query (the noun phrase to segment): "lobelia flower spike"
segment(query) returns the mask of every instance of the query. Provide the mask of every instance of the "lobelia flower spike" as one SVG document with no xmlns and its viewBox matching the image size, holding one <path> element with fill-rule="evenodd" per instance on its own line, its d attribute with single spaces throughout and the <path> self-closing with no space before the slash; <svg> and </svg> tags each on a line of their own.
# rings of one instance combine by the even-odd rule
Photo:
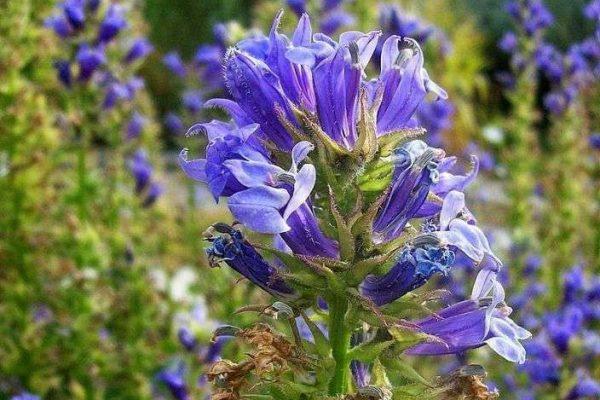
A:
<svg viewBox="0 0 600 400">
<path fill-rule="evenodd" d="M 222 261 L 268 293 L 289 303 L 292 310 L 314 315 L 306 304 L 317 304 L 319 296 L 327 301 L 327 338 L 312 337 L 316 347 L 326 340 L 332 351 L 320 349 L 321 357 L 333 359 L 335 367 L 328 384 L 327 395 L 346 394 L 351 370 L 357 387 L 369 388 L 369 362 L 364 362 L 363 347 L 381 346 L 387 332 L 397 339 L 387 321 L 397 321 L 394 308 L 415 301 L 420 295 L 406 296 L 428 282 L 436 274 L 449 274 L 457 259 L 479 269 L 470 298 L 401 328 L 420 338 L 437 336 L 437 341 L 410 343 L 406 354 L 432 355 L 460 353 L 486 344 L 508 360 L 522 362 L 526 354 L 519 341 L 531 335 L 508 318 L 511 310 L 504 304 L 504 291 L 497 278 L 502 266 L 466 205 L 463 191 L 475 179 L 480 164 L 474 156 L 472 170 L 461 176 L 451 172 L 457 160 L 413 137 L 420 133 L 418 111 L 429 91 L 444 99 L 447 94 L 428 77 L 420 45 L 414 40 L 391 35 L 382 44 L 379 76 L 369 80 L 366 72 L 382 33 L 344 32 L 337 41 L 321 33 L 312 33 L 309 16 L 303 14 L 291 39 L 277 31 L 282 17 L 278 13 L 268 36 L 253 35 L 228 51 L 224 60 L 225 80 L 232 99 L 208 99 L 203 106 L 220 108 L 230 116 L 230 122 L 215 121 L 193 125 L 188 133 L 202 132 L 207 138 L 205 158 L 188 159 L 187 149 L 180 154 L 180 166 L 190 178 L 207 184 L 216 200 L 225 196 L 234 219 L 252 231 L 273 235 L 273 248 L 259 247 L 267 253 L 277 255 L 283 274 L 249 243 L 237 228 L 215 223 L 207 239 L 212 243 L 207 252 L 212 265 Z M 357 335 L 360 323 L 368 335 Z M 303 339 L 295 334 L 295 344 Z"/>
</svg>

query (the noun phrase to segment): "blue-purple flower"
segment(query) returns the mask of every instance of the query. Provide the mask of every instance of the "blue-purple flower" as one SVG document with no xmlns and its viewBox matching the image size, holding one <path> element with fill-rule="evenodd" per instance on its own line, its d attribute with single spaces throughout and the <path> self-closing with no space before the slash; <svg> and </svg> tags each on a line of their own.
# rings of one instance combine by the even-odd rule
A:
<svg viewBox="0 0 600 400">
<path fill-rule="evenodd" d="M 179 364 L 158 373 L 156 377 L 158 381 L 164 384 L 175 400 L 189 400 L 189 394 L 186 382 L 186 369 L 184 363 L 179 363 Z"/>
<path fill-rule="evenodd" d="M 140 149 L 133 156 L 129 161 L 129 167 L 135 181 L 135 191 L 142 199 L 142 203 L 144 207 L 148 207 L 154 204 L 163 191 L 162 185 L 153 179 L 153 168 L 146 152 Z"/>
<path fill-rule="evenodd" d="M 39 400 L 42 398 L 39 396 L 35 395 L 28 392 L 23 392 L 15 396 L 11 397 L 11 400 Z"/>
<path fill-rule="evenodd" d="M 525 362 L 525 350 L 519 341 L 529 338 L 531 334 L 513 322 L 509 317 L 512 310 L 504 304 L 504 291 L 497 281 L 491 289 L 491 298 L 475 294 L 470 300 L 455 304 L 439 311 L 435 315 L 416 322 L 421 331 L 439 338 L 442 342 L 432 342 L 419 344 L 409 349 L 406 353 L 412 355 L 431 355 L 454 354 L 486 345 L 507 360 L 519 363 Z"/>
<path fill-rule="evenodd" d="M 106 43 L 110 41 L 123 29 L 127 26 L 127 21 L 125 20 L 124 13 L 122 6 L 115 4 L 111 4 L 108 9 L 99 27 L 98 33 L 97 40 L 102 43 Z"/>
<path fill-rule="evenodd" d="M 125 129 L 126 135 L 126 139 L 130 140 L 139 137 L 144 127 L 148 122 L 147 118 L 138 112 L 134 112 L 132 116 L 127 124 Z"/>
<path fill-rule="evenodd" d="M 446 274 L 454 262 L 454 253 L 447 248 L 440 247 L 434 239 L 433 244 L 425 244 L 418 247 L 409 248 L 404 250 L 397 261 L 387 274 L 380 276 L 370 275 L 363 281 L 360 288 L 363 295 L 370 299 L 378 306 L 389 303 L 414 290 L 422 286 L 436 273 Z"/>
<path fill-rule="evenodd" d="M 206 251 L 211 265 L 216 265 L 220 262 L 223 262 L 258 286 L 272 295 L 283 298 L 292 298 L 296 297 L 294 290 L 284 282 L 282 278 L 278 275 L 277 269 L 266 261 L 249 242 L 247 242 L 240 231 L 229 227 L 226 232 L 222 232 L 222 235 L 211 239 L 212 243 L 210 247 Z"/>
<path fill-rule="evenodd" d="M 186 69 L 183 61 L 177 52 L 170 52 L 163 57 L 163 63 L 170 72 L 181 78 L 186 75 Z"/>
<path fill-rule="evenodd" d="M 78 79 L 81 81 L 88 81 L 99 67 L 106 62 L 106 58 L 103 47 L 91 47 L 83 44 L 77 52 L 76 59 L 79 66 L 79 72 Z"/>
<path fill-rule="evenodd" d="M 131 45 L 131 46 L 125 55 L 123 61 L 128 64 L 145 57 L 153 51 L 154 49 L 153 45 L 145 38 L 137 38 Z"/>
</svg>

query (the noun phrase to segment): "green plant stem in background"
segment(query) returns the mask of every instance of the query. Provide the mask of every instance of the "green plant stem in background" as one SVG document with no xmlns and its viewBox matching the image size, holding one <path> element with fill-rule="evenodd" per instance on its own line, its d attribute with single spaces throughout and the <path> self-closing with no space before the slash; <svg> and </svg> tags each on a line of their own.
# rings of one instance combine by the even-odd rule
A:
<svg viewBox="0 0 600 400">
<path fill-rule="evenodd" d="M 518 77 L 516 88 L 509 98 L 513 107 L 512 117 L 509 122 L 508 137 L 510 146 L 507 153 L 508 185 L 508 193 L 511 203 L 509 215 L 509 221 L 518 244 L 527 244 L 532 237 L 532 228 L 533 216 L 530 200 L 535 187 L 536 149 L 536 133 L 535 126 L 536 110 L 535 106 L 536 80 L 535 67 L 530 63 Z"/>
<path fill-rule="evenodd" d="M 568 269 L 575 263 L 586 232 L 582 232 L 583 226 L 582 212 L 585 208 L 586 195 L 583 185 L 585 181 L 584 148 L 583 140 L 587 139 L 582 133 L 582 120 L 580 111 L 580 104 L 576 103 L 566 110 L 564 114 L 554 118 L 550 134 L 550 146 L 549 153 L 544 158 L 548 160 L 547 167 L 544 172 L 547 178 L 545 182 L 545 192 L 548 203 L 540 232 L 547 261 L 548 268 L 542 269 L 547 275 L 544 280 L 550 284 L 550 295 L 546 297 L 554 306 L 561 300 L 562 273 Z"/>
<path fill-rule="evenodd" d="M 87 182 L 87 153 L 89 150 L 86 145 L 85 133 L 83 133 L 79 144 L 77 147 L 77 183 L 78 181 L 77 192 L 78 215 L 81 221 L 88 220 Z"/>
<path fill-rule="evenodd" d="M 348 360 L 348 351 L 350 340 L 350 332 L 346 326 L 346 313 L 348 310 L 348 303 L 346 298 L 339 296 L 333 296 L 329 302 L 329 335 L 332 351 L 332 355 L 335 361 L 335 367 L 334 374 L 329 386 L 329 394 L 333 395 L 338 394 L 345 393 L 348 382 L 348 377 L 350 360 Z"/>
</svg>

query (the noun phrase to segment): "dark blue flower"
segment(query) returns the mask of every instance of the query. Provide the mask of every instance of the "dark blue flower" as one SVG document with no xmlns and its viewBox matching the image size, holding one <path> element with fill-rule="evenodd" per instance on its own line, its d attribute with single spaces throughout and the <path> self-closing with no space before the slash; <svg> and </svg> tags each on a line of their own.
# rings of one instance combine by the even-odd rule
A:
<svg viewBox="0 0 600 400">
<path fill-rule="evenodd" d="M 503 51 L 507 53 L 512 53 L 517 49 L 518 45 L 518 41 L 517 37 L 514 32 L 507 32 L 502 38 L 499 43 L 499 48 Z"/>
<path fill-rule="evenodd" d="M 434 31 L 433 27 L 425 22 L 401 9 L 397 4 L 384 4 L 380 6 L 379 21 L 384 34 L 384 40 L 391 35 L 396 35 L 403 38 L 408 37 L 415 39 L 419 44 L 424 45 Z"/>
<path fill-rule="evenodd" d="M 564 283 L 563 288 L 563 298 L 565 303 L 571 303 L 575 301 L 582 296 L 580 295 L 584 292 L 586 279 L 585 279 L 583 267 L 580 265 L 575 265 L 574 267 L 565 273 L 564 272 L 563 279 Z"/>
<path fill-rule="evenodd" d="M 424 245 L 426 246 L 407 249 L 403 251 L 398 260 L 386 275 L 379 276 L 371 275 L 366 278 L 361 285 L 361 293 L 373 301 L 378 306 L 389 303 L 422 286 L 436 273 L 446 274 L 448 270 L 454 263 L 454 253 L 446 248 L 441 248 L 434 245 Z"/>
<path fill-rule="evenodd" d="M 421 126 L 426 129 L 428 136 L 428 142 L 435 146 L 439 146 L 443 144 L 442 133 L 452 126 L 452 117 L 454 113 L 454 106 L 448 100 L 438 100 L 433 102 L 426 101 L 422 103 L 417 112 L 417 118 Z"/>
<path fill-rule="evenodd" d="M 195 114 L 199 112 L 202 108 L 204 103 L 201 92 L 196 90 L 186 91 L 183 95 L 183 104 L 187 111 L 191 113 L 191 114 Z"/>
<path fill-rule="evenodd" d="M 218 23 L 213 26 L 213 36 L 215 40 L 216 43 L 223 48 L 227 46 L 229 42 L 230 38 L 230 36 L 229 31 L 226 25 L 222 23 Z"/>
<path fill-rule="evenodd" d="M 83 28 L 85 20 L 85 0 L 65 0 L 62 5 L 63 10 L 66 18 L 73 29 L 79 29 Z"/>
<path fill-rule="evenodd" d="M 289 8 L 299 17 L 301 17 L 306 11 L 306 0 L 286 0 L 286 2 Z"/>
<path fill-rule="evenodd" d="M 79 67 L 79 74 L 78 79 L 81 81 L 88 81 L 99 67 L 106 62 L 105 54 L 103 49 L 99 47 L 91 47 L 87 45 L 82 45 L 78 51 L 76 57 Z"/>
<path fill-rule="evenodd" d="M 526 275 L 533 275 L 538 271 L 539 271 L 541 267 L 543 262 L 543 258 L 538 254 L 531 254 L 526 257 L 525 262 L 525 267 L 524 271 Z"/>
<path fill-rule="evenodd" d="M 165 126 L 171 133 L 176 134 L 181 134 L 185 132 L 185 128 L 182 121 L 180 117 L 173 113 L 168 113 L 165 118 L 164 121 Z"/>
<path fill-rule="evenodd" d="M 568 306 L 563 309 L 550 313 L 546 315 L 544 323 L 548 336 L 556 348 L 561 354 L 565 354 L 568 352 L 571 339 L 577 334 L 579 333 L 583 326 L 584 318 L 582 310 L 578 306 L 574 305 L 572 306 Z"/>
<path fill-rule="evenodd" d="M 532 340 L 525 343 L 525 348 L 529 357 L 524 364 L 519 369 L 526 373 L 532 383 L 541 385 L 546 384 L 558 384 L 560 380 L 562 361 L 554 352 L 551 345 L 544 336 L 539 336 Z"/>
<path fill-rule="evenodd" d="M 152 206 L 163 193 L 164 192 L 164 188 L 160 183 L 156 182 L 152 182 L 147 192 L 145 197 L 143 198 L 142 205 L 144 207 L 148 207 Z"/>
<path fill-rule="evenodd" d="M 201 355 L 202 362 L 205 364 L 209 364 L 214 362 L 218 360 L 222 351 L 223 347 L 229 339 L 228 337 L 217 337 L 216 340 L 202 350 Z"/>
<path fill-rule="evenodd" d="M 127 22 L 124 17 L 124 11 L 122 6 L 115 4 L 111 4 L 104 18 L 100 24 L 97 39 L 100 42 L 105 43 L 110 41 L 123 29 L 127 26 Z"/>
<path fill-rule="evenodd" d="M 137 193 L 141 193 L 148 185 L 151 177 L 153 173 L 153 168 L 145 151 L 140 149 L 133 156 L 129 163 L 129 167 L 133 176 L 135 180 L 135 189 Z"/>
<path fill-rule="evenodd" d="M 166 386 L 169 391 L 173 397 L 177 400 L 188 400 L 189 398 L 187 386 L 185 379 L 186 377 L 186 371 L 185 366 L 182 362 L 174 368 L 166 369 L 162 371 L 157 375 L 157 379 Z"/>
<path fill-rule="evenodd" d="M 178 331 L 178 338 L 183 347 L 187 350 L 190 351 L 194 350 L 198 344 L 198 342 L 194 334 L 188 329 L 184 327 L 181 327 Z"/>
<path fill-rule="evenodd" d="M 584 373 L 580 373 L 576 384 L 571 390 L 567 396 L 565 400 L 592 399 L 600 397 L 600 382 L 590 377 Z"/>
<path fill-rule="evenodd" d="M 186 73 L 186 69 L 184 64 L 178 53 L 174 52 L 170 52 L 163 57 L 163 63 L 172 73 L 181 78 L 185 77 Z"/>
<path fill-rule="evenodd" d="M 45 20 L 44 25 L 48 28 L 52 29 L 58 36 L 62 38 L 66 38 L 73 33 L 73 29 L 64 15 L 55 15 L 49 17 Z"/>
<path fill-rule="evenodd" d="M 589 3 L 588 3 L 584 10 L 584 14 L 588 19 L 597 21 L 600 20 L 600 0 L 593 0 Z"/>
<path fill-rule="evenodd" d="M 99 7 L 101 3 L 101 0 L 86 0 L 86 8 L 91 12 L 96 12 Z"/>
<path fill-rule="evenodd" d="M 153 51 L 154 49 L 152 45 L 147 38 L 137 38 L 132 44 L 128 51 L 124 57 L 123 61 L 126 63 L 131 63 L 134 61 L 145 57 Z"/>
<path fill-rule="evenodd" d="M 54 63 L 54 68 L 56 69 L 58 78 L 62 84 L 67 87 L 71 87 L 72 83 L 72 75 L 70 62 L 66 60 L 59 60 Z"/>
<path fill-rule="evenodd" d="M 552 92 L 544 97 L 544 105 L 547 110 L 556 115 L 562 114 L 565 110 L 567 106 L 567 100 L 563 94 L 559 92 Z"/>
<path fill-rule="evenodd" d="M 333 10 L 324 15 L 320 23 L 320 29 L 324 34 L 328 35 L 332 35 L 340 29 L 347 26 L 354 24 L 355 20 L 353 15 L 341 9 L 336 9 L 338 10 Z"/>
<path fill-rule="evenodd" d="M 216 265 L 222 261 L 255 284 L 274 296 L 288 298 L 295 297 L 294 290 L 286 284 L 278 274 L 277 269 L 268 263 L 256 250 L 250 243 L 246 241 L 240 231 L 232 228 L 229 228 L 227 233 L 211 239 L 212 244 L 206 251 L 212 266 Z"/>
<path fill-rule="evenodd" d="M 147 118 L 146 118 L 138 112 L 134 112 L 134 113 L 126 126 L 125 133 L 126 131 L 126 139 L 129 140 L 139 137 L 144 127 L 147 123 Z"/>
</svg>

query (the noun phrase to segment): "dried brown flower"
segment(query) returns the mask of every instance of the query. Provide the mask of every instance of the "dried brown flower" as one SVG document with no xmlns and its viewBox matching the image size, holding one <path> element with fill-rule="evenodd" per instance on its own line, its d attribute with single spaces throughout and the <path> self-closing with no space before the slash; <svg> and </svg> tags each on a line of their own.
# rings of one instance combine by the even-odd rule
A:
<svg viewBox="0 0 600 400">
<path fill-rule="evenodd" d="M 467 365 L 456 370 L 447 376 L 439 378 L 439 387 L 445 390 L 439 400 L 494 400 L 498 398 L 498 393 L 495 391 L 490 391 L 483 381 L 487 374 L 481 365 Z"/>
</svg>

